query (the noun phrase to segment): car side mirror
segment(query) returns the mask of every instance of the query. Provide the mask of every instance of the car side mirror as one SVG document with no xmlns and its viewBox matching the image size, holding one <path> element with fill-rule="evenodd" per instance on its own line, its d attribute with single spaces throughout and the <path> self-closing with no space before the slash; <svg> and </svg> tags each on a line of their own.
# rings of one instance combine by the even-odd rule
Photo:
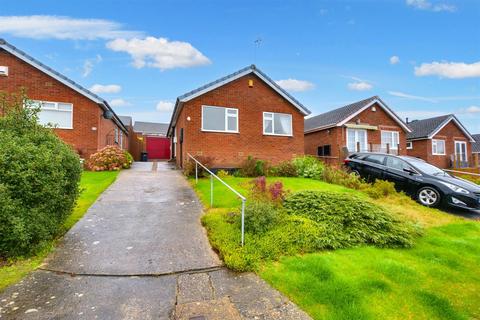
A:
<svg viewBox="0 0 480 320">
<path fill-rule="evenodd" d="M 414 175 L 418 173 L 414 170 L 410 168 L 404 168 L 403 171 L 409 173 L 410 175 Z"/>
</svg>

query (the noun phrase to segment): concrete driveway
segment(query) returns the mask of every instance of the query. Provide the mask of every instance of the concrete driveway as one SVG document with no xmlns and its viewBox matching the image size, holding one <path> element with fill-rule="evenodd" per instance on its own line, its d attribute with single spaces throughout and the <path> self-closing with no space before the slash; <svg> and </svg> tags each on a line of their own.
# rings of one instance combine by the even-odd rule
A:
<svg viewBox="0 0 480 320">
<path fill-rule="evenodd" d="M 65 236 L 53 254 L 48 258 L 43 266 L 19 283 L 8 288 L 0 296 L 0 319 L 189 319 L 195 316 L 204 316 L 210 319 L 309 319 L 307 315 L 252 273 L 236 274 L 223 268 L 220 260 L 212 250 L 200 221 L 202 207 L 192 189 L 182 175 L 167 163 L 135 163 L 132 169 L 123 171 L 113 185 L 104 192 L 83 218 Z"/>
</svg>

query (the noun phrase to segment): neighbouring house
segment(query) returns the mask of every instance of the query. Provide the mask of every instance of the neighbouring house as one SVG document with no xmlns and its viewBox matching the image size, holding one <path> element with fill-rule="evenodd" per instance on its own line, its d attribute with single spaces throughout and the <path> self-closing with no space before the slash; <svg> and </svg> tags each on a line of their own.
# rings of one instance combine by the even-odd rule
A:
<svg viewBox="0 0 480 320">
<path fill-rule="evenodd" d="M 117 145 L 122 148 L 128 149 L 128 132 L 124 125 L 106 101 L 63 75 L 55 71 L 4 40 L 0 38 L 0 91 L 8 93 L 20 93 L 23 88 L 28 98 L 40 106 L 39 121 L 43 124 L 50 124 L 55 127 L 54 131 L 59 137 L 74 148 L 82 158 L 88 158 L 91 154 L 108 145 Z"/>
<path fill-rule="evenodd" d="M 168 131 L 168 135 L 172 138 L 172 150 L 178 166 L 182 167 L 189 155 L 196 156 L 210 157 L 212 167 L 219 168 L 238 168 L 248 156 L 268 161 L 272 164 L 277 164 L 304 153 L 304 139 L 303 135 L 304 117 L 311 112 L 255 66 L 255 64 L 219 79 L 178 97 L 175 106 Z"/>
<path fill-rule="evenodd" d="M 367 99 L 353 103 L 307 119 L 305 121 L 305 154 L 314 155 L 327 162 L 333 164 L 343 161 L 348 154 L 354 152 L 382 152 L 402 155 L 406 155 L 406 136 L 411 130 L 394 111 L 390 108 L 376 95 Z"/>
<path fill-rule="evenodd" d="M 128 134 L 128 149 L 129 153 L 133 155 L 136 150 L 135 151 L 136 138 L 135 134 L 133 130 L 133 118 L 130 116 L 125 116 L 119 115 L 118 117 L 123 124 L 127 130 Z"/>
<path fill-rule="evenodd" d="M 473 137 L 475 141 L 472 145 L 473 162 L 476 167 L 480 167 L 480 134 L 475 134 L 471 136 Z"/>
<path fill-rule="evenodd" d="M 407 136 L 407 155 L 420 158 L 432 164 L 441 168 L 460 167 L 469 167 L 472 163 L 472 143 L 476 141 L 469 132 L 453 114 L 421 120 L 412 121 L 408 123 L 411 131 Z"/>
<path fill-rule="evenodd" d="M 167 132 L 169 125 L 168 123 L 145 122 L 135 121 L 133 128 L 135 134 L 136 140 L 140 153 L 136 151 L 138 157 L 141 152 L 145 152 L 146 152 L 149 160 L 154 160 L 152 159 L 169 160 L 171 157 L 171 149 L 170 138 L 167 137 Z"/>
</svg>

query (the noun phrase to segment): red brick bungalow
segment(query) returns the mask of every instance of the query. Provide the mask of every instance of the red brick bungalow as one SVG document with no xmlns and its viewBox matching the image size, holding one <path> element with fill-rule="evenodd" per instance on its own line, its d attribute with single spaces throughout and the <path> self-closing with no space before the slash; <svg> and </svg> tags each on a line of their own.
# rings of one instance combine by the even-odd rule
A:
<svg viewBox="0 0 480 320">
<path fill-rule="evenodd" d="M 474 160 L 474 166 L 478 167 L 476 168 L 480 167 L 480 134 L 475 134 L 471 136 L 473 137 L 475 141 L 472 145 L 472 152 Z"/>
<path fill-rule="evenodd" d="M 40 105 L 39 121 L 44 124 L 54 124 L 56 134 L 63 140 L 74 148 L 82 158 L 88 158 L 91 154 L 108 145 L 117 145 L 128 150 L 128 131 L 107 102 L 98 96 L 40 62 L 2 39 L 0 39 L 0 92 L 19 93 L 24 88 L 29 99 Z"/>
<path fill-rule="evenodd" d="M 377 96 L 371 97 L 305 120 L 305 154 L 316 155 L 326 162 L 333 163 L 341 162 L 350 152 L 381 152 L 404 155 L 406 154 L 406 134 L 411 131 L 396 113 L 391 109 Z"/>
<path fill-rule="evenodd" d="M 256 67 L 252 65 L 178 97 L 168 131 L 168 136 L 173 137 L 172 142 L 173 156 L 176 160 L 177 165 L 181 167 L 187 159 L 187 153 L 196 156 L 201 155 L 213 158 L 213 167 L 220 168 L 238 168 L 245 159 L 249 156 L 268 161 L 273 164 L 288 160 L 297 155 L 304 155 L 304 116 L 311 112 Z"/>
<path fill-rule="evenodd" d="M 476 141 L 469 132 L 453 114 L 447 115 L 422 120 L 418 120 L 408 123 L 411 130 L 407 137 L 407 144 L 408 142 L 407 152 L 409 156 L 420 158 L 432 164 L 441 168 L 449 168 L 453 166 L 455 160 L 458 167 L 466 167 L 472 165 L 472 143 Z"/>
</svg>

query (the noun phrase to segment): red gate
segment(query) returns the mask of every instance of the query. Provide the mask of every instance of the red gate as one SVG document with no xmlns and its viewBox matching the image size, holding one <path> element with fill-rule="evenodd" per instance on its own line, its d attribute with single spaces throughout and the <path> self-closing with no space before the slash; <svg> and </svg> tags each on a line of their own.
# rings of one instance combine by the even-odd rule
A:
<svg viewBox="0 0 480 320">
<path fill-rule="evenodd" d="M 170 159 L 170 140 L 169 138 L 159 137 L 146 137 L 146 150 L 148 154 L 148 159 Z"/>
</svg>

